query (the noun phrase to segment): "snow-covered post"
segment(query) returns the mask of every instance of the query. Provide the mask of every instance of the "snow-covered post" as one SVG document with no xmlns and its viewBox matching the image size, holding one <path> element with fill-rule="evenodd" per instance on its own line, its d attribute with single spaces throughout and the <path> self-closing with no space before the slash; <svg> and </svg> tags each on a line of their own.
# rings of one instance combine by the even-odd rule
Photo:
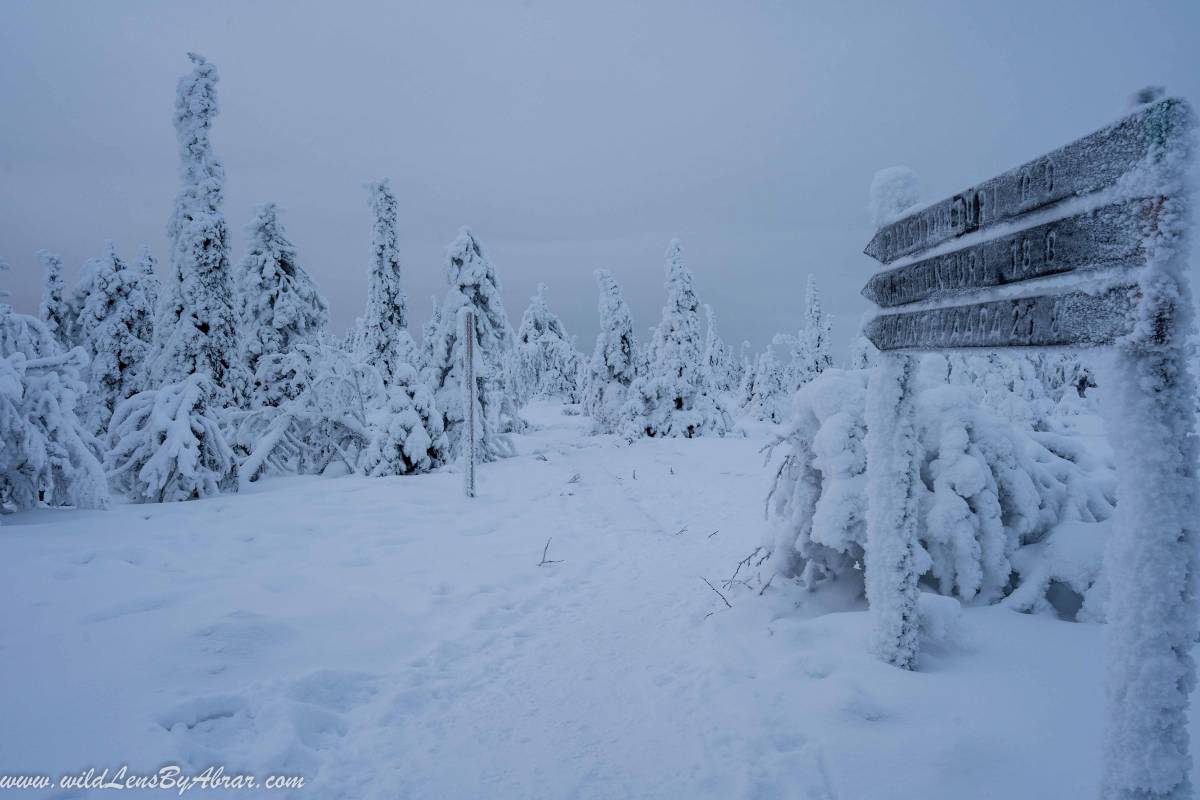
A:
<svg viewBox="0 0 1200 800">
<path fill-rule="evenodd" d="M 866 413 L 866 440 L 868 487 L 867 542 L 865 550 L 865 578 L 867 597 L 873 623 L 872 648 L 881 659 L 897 667 L 911 670 L 916 668 L 918 645 L 916 549 L 918 514 L 916 482 L 919 478 L 919 445 L 915 430 L 912 382 L 916 367 L 916 358 L 906 353 L 889 352 L 882 354 L 868 385 Z"/>
<path fill-rule="evenodd" d="M 476 497 L 475 473 L 477 457 L 476 425 L 477 385 L 475 374 L 475 321 L 473 309 L 465 308 L 463 312 L 463 333 L 464 337 L 463 358 L 463 384 L 464 444 L 463 448 L 464 468 L 464 491 L 467 497 Z"/>
<path fill-rule="evenodd" d="M 869 382 L 865 414 L 868 488 L 867 537 L 864 558 L 866 592 L 873 623 L 872 648 L 879 658 L 902 669 L 915 670 L 917 662 L 918 643 L 916 551 L 918 515 L 916 482 L 919 478 L 919 445 L 915 428 L 912 383 L 916 368 L 916 357 L 902 351 L 882 353 Z M 895 221 L 918 202 L 917 178 L 908 167 L 894 167 L 878 171 L 873 180 L 869 192 L 872 220 L 878 228 Z M 828 321 L 823 323 L 811 274 L 806 299 L 809 326 L 818 329 L 812 334 L 828 337 Z"/>
<path fill-rule="evenodd" d="M 1103 381 L 1109 437 L 1118 459 L 1117 504 L 1106 566 L 1111 591 L 1107 608 L 1106 677 L 1107 706 L 1102 796 L 1107 800 L 1193 798 L 1188 727 L 1189 694 L 1197 681 L 1191 654 L 1198 632 L 1197 547 L 1200 536 L 1200 486 L 1197 481 L 1196 385 L 1187 368 L 1187 338 L 1194 333 L 1193 304 L 1187 281 L 1190 200 L 1183 185 L 1190 156 L 1192 117 L 1184 105 L 1167 102 L 1152 110 L 1147 126 L 1158 140 L 1154 159 L 1160 198 L 1154 206 L 1145 244 L 1148 262 L 1138 275 L 1139 300 L 1133 333 L 1117 341 L 1108 379 Z"/>
</svg>

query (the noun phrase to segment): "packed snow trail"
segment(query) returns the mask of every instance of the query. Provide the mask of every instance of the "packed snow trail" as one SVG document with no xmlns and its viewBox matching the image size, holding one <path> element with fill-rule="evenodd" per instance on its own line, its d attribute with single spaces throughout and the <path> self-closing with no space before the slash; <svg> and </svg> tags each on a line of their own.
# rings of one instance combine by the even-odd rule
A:
<svg viewBox="0 0 1200 800">
<path fill-rule="evenodd" d="M 763 430 L 745 438 L 624 442 L 583 434 L 589 421 L 537 403 L 527 412 L 538 428 L 517 440 L 521 456 L 481 466 L 479 498 L 466 500 L 454 472 L 403 478 L 297 478 L 266 480 L 249 492 L 190 503 L 115 507 L 107 512 L 44 510 L 10 516 L 0 530 L 0 584 L 5 591 L 0 627 L 0 773 L 65 773 L 124 764 L 147 773 L 172 762 L 192 773 L 218 763 L 228 772 L 303 774 L 305 789 L 260 795 L 303 798 L 958 798 L 1095 796 L 1099 772 L 1101 629 L 989 608 L 967 611 L 961 634 L 946 643 L 924 642 L 920 672 L 904 673 L 877 662 L 868 652 L 865 613 L 814 615 L 822 599 L 777 586 L 761 598 L 748 591 L 727 591 L 732 610 L 712 591 L 763 536 Z M 13 796 L 104 797 L 101 791 Z"/>
</svg>

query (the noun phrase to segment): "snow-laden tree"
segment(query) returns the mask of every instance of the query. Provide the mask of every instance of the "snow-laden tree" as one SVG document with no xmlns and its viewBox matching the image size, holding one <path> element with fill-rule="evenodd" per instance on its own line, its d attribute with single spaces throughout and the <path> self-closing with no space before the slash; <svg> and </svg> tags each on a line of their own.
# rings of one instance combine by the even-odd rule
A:
<svg viewBox="0 0 1200 800">
<path fill-rule="evenodd" d="M 212 387 L 205 390 L 205 403 L 220 408 L 244 400 L 248 390 L 248 377 L 241 363 L 233 275 L 230 268 L 227 226 L 222 212 L 224 169 L 214 154 L 209 137 L 214 118 L 218 112 L 215 67 L 197 54 L 189 53 L 194 69 L 179 80 L 174 119 L 180 153 L 182 184 L 168 228 L 170 243 L 170 274 L 155 326 L 155 342 L 147 365 L 151 385 L 162 386 L 183 382 L 188 376 L 199 373 L 210 376 Z"/>
<path fill-rule="evenodd" d="M 112 486 L 134 502 L 170 502 L 197 499 L 237 488 L 237 463 L 217 423 L 211 403 L 218 391 L 210 377 L 203 373 L 195 373 L 178 382 L 138 393 L 118 405 L 110 423 L 108 436 L 109 448 L 105 462 Z"/>
<path fill-rule="evenodd" d="M 950 357 L 950 382 L 971 387 L 979 400 L 999 415 L 1021 426 L 1039 430 L 1047 430 L 1056 406 L 1042 382 L 1034 361 L 1029 355 L 1019 352 L 976 354 L 965 355 L 957 354 Z"/>
<path fill-rule="evenodd" d="M 441 305 L 438 297 L 434 296 L 431 298 L 432 306 L 431 315 L 422 327 L 422 338 L 419 362 L 416 366 L 423 372 L 431 364 L 435 345 L 442 322 L 441 315 Z"/>
<path fill-rule="evenodd" d="M 558 317 L 547 305 L 545 284 L 539 284 L 536 291 L 523 315 L 517 331 L 509 372 L 517 398 L 522 404 L 535 395 L 564 398 L 568 403 L 579 400 L 579 372 L 582 358 Z"/>
<path fill-rule="evenodd" d="M 786 367 L 777 357 L 772 344 L 759 354 L 753 372 L 753 377 L 748 388 L 749 397 L 745 411 L 754 418 L 762 421 L 783 422 L 788 414 L 789 393 L 787 389 Z"/>
<path fill-rule="evenodd" d="M 369 476 L 402 475 L 428 471 L 444 463 L 449 446 L 444 430 L 443 418 L 428 387 L 420 380 L 412 367 L 405 365 L 393 375 L 393 383 L 387 390 L 386 401 L 369 419 L 372 435 L 361 458 L 362 471 Z"/>
<path fill-rule="evenodd" d="M 446 265 L 449 289 L 441 307 L 441 321 L 424 378 L 434 392 L 436 402 L 444 417 L 444 426 L 450 447 L 450 458 L 457 458 L 462 448 L 464 412 L 462 378 L 464 344 L 463 335 L 463 311 L 470 308 L 475 314 L 476 380 L 480 411 L 481 438 L 478 443 L 480 458 L 487 460 L 514 454 L 512 442 L 504 433 L 522 428 L 514 395 L 507 383 L 505 365 L 512 347 L 511 326 L 505 313 L 495 269 L 480 243 L 465 226 L 447 250 Z"/>
<path fill-rule="evenodd" d="M 63 277 L 63 264 L 60 256 L 43 249 L 36 253 L 43 266 L 44 278 L 43 298 L 38 315 L 59 344 L 65 351 L 74 345 L 70 338 L 73 324 L 73 313 L 65 297 L 65 285 Z"/>
<path fill-rule="evenodd" d="M 1024 576 L 1014 573 L 1014 555 L 1021 547 L 1041 542 L 1062 521 L 1096 522 L 1111 517 L 1113 481 L 1109 468 L 1069 437 L 1036 431 L 1002 417 L 981 404 L 969 387 L 949 383 L 949 368 L 943 356 L 925 356 L 913 380 L 913 420 L 918 462 L 915 480 L 919 546 L 913 559 L 917 575 L 937 591 L 968 601 L 995 602 L 1021 588 Z M 773 563 L 783 575 L 798 577 L 811 589 L 827 580 L 863 581 L 857 565 L 869 560 L 866 524 L 869 502 L 867 482 L 868 385 L 873 369 L 846 371 L 833 368 L 797 392 L 794 415 L 781 441 L 783 453 L 771 495 Z M 1027 596 L 1013 595 L 1013 606 L 1024 610 L 1046 607 L 1044 583 Z"/>
<path fill-rule="evenodd" d="M 154 310 L 144 292 L 142 275 L 126 265 L 109 241 L 104 254 L 89 264 L 92 280 L 92 288 L 81 311 L 78 323 L 83 346 L 88 358 L 88 397 L 87 424 L 94 434 L 103 435 L 117 404 L 141 390 L 145 383 L 144 369 L 152 338 Z"/>
<path fill-rule="evenodd" d="M 802 327 L 797 335 L 776 335 L 775 343 L 788 349 L 790 359 L 785 368 L 785 385 L 790 393 L 809 382 L 833 365 L 831 351 L 832 319 L 822 311 L 814 276 L 810 274 L 807 281 Z"/>
<path fill-rule="evenodd" d="M 617 432 L 623 422 L 621 411 L 626 401 L 629 388 L 636 377 L 636 356 L 638 349 L 634 333 L 632 315 L 611 272 L 607 270 L 596 270 L 595 275 L 600 291 L 598 308 L 600 320 L 600 328 L 589 364 L 583 400 L 584 411 L 592 416 L 596 430 L 611 433 Z"/>
<path fill-rule="evenodd" d="M 665 262 L 667 300 L 650 351 L 653 360 L 646 374 L 639 375 L 631 387 L 624 411 L 626 421 L 624 432 L 627 437 L 692 437 L 706 435 L 725 435 L 732 427 L 732 422 L 721 398 L 710 392 L 706 384 L 702 360 L 703 353 L 699 317 L 699 303 L 693 287 L 693 276 L 683 262 L 682 248 L 678 240 L 672 240 L 668 247 Z"/>
<path fill-rule="evenodd" d="M 407 328 L 407 296 L 403 288 L 398 246 L 398 204 L 388 180 L 383 180 L 369 185 L 370 204 L 374 219 L 372 231 L 372 258 L 368 273 L 368 294 L 366 311 L 360 326 L 360 337 L 356 344 L 360 357 L 379 371 L 385 385 L 391 385 L 394 373 L 404 365 L 411 365 L 416 357 L 416 347 Z"/>
<path fill-rule="evenodd" d="M 134 269 L 137 274 L 143 295 L 156 317 L 158 309 L 159 295 L 159 282 L 157 274 L 157 261 L 148 246 L 143 245 L 139 249 L 137 258 L 134 265 Z M 154 321 L 152 318 L 151 325 L 152 330 Z"/>
<path fill-rule="evenodd" d="M 715 394 L 724 395 L 731 393 L 736 386 L 737 371 L 731 352 L 719 335 L 716 324 L 715 315 L 710 305 L 704 304 L 706 320 L 706 334 L 703 354 L 704 376 L 708 389 Z"/>
<path fill-rule="evenodd" d="M 248 252 L 237 269 L 239 281 L 239 316 L 242 328 L 243 364 L 251 378 L 250 403 L 254 407 L 274 399 L 275 391 L 268 383 L 277 371 L 274 364 L 265 365 L 261 373 L 262 359 L 288 352 L 300 344 L 313 344 L 323 332 L 328 322 L 327 303 L 305 270 L 297 263 L 295 246 L 287 239 L 279 219 L 276 203 L 267 203 L 257 209 L 256 216 L 246 229 L 250 240 Z"/>
<path fill-rule="evenodd" d="M 34 507 L 40 498 L 51 505 L 72 505 L 83 508 L 101 508 L 108 504 L 108 494 L 103 470 L 99 458 L 99 445 L 76 415 L 76 409 L 86 389 L 79 376 L 86 363 L 81 350 L 63 351 L 51 330 L 41 319 L 15 313 L 9 305 L 0 302 L 0 508 L 19 510 Z M 8 266 L 0 261 L 0 272 Z"/>
<path fill-rule="evenodd" d="M 755 381 L 757 364 L 757 359 L 753 354 L 751 345 L 749 341 L 743 341 L 741 351 L 741 357 L 740 376 L 737 395 L 738 406 L 742 409 L 748 408 L 754 396 Z"/>
</svg>

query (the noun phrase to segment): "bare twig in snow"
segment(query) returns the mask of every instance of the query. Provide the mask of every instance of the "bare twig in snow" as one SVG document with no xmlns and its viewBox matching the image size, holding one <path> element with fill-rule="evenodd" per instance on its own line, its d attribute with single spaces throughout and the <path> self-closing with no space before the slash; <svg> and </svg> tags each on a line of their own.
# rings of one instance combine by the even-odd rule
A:
<svg viewBox="0 0 1200 800">
<path fill-rule="evenodd" d="M 552 537 L 548 538 L 543 550 L 541 561 L 536 565 L 540 567 L 546 565 L 557 563 L 562 563 L 562 560 L 548 560 L 547 557 L 548 549 L 552 540 Z"/>
<path fill-rule="evenodd" d="M 707 538 L 711 538 L 719 533 L 719 529 L 718 529 L 716 530 L 715 530 L 707 536 Z"/>
<path fill-rule="evenodd" d="M 776 573 L 773 573 L 767 581 L 758 592 L 759 596 L 761 596 L 771 584 Z"/>
<path fill-rule="evenodd" d="M 685 526 L 680 529 L 673 534 L 673 535 L 677 536 L 682 534 L 686 532 L 688 530 L 688 526 L 685 525 Z"/>
<path fill-rule="evenodd" d="M 637 480 L 637 475 L 636 470 L 635 468 L 632 472 L 632 478 L 633 480 Z"/>
<path fill-rule="evenodd" d="M 701 578 L 709 587 L 714 592 L 721 598 L 724 603 L 728 608 L 732 608 L 732 606 L 727 599 L 724 594 L 723 594 L 705 578 L 702 575 Z"/>
<path fill-rule="evenodd" d="M 580 482 L 582 478 L 581 473 L 575 472 L 567 482 L 569 484 L 575 484 Z"/>
</svg>

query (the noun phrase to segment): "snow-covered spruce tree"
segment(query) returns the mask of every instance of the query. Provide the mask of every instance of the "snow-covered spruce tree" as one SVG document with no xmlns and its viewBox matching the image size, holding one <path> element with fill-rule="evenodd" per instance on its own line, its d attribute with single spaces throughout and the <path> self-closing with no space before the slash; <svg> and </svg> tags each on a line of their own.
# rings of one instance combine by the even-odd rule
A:
<svg viewBox="0 0 1200 800">
<path fill-rule="evenodd" d="M 369 476 L 401 475 L 428 471 L 444 463 L 449 446 L 444 430 L 443 418 L 428 387 L 420 380 L 411 366 L 403 365 L 394 375 L 392 384 L 387 391 L 386 403 L 375 412 L 369 421 L 373 435 L 361 458 L 363 472 Z"/>
<path fill-rule="evenodd" d="M 368 297 L 357 346 L 360 357 L 379 371 L 385 385 L 391 385 L 394 373 L 404 364 L 411 365 L 415 359 L 415 345 L 407 329 L 407 297 L 402 285 L 398 245 L 397 199 L 385 179 L 369 185 L 370 204 L 374 218 L 372 232 L 372 258 L 368 273 Z"/>
<path fill-rule="evenodd" d="M 159 297 L 159 281 L 157 275 L 157 260 L 147 246 L 143 245 L 139 249 L 134 268 L 138 278 L 142 293 L 155 317 L 157 316 Z M 153 331 L 154 317 L 150 321 L 150 330 Z"/>
<path fill-rule="evenodd" d="M 217 391 L 213 382 L 205 373 L 195 373 L 178 382 L 136 394 L 118 406 L 109 426 L 109 448 L 105 462 L 112 485 L 134 502 L 165 502 L 193 500 L 237 487 L 237 463 L 216 422 L 210 403 Z"/>
<path fill-rule="evenodd" d="M 493 460 L 516 452 L 505 432 L 519 429 L 522 425 L 513 394 L 507 385 L 505 363 L 512 346 L 510 325 L 506 316 L 494 267 L 479 242 L 469 229 L 464 227 L 447 250 L 447 279 L 450 287 L 441 308 L 441 321 L 425 376 L 426 383 L 433 389 L 436 402 L 444 417 L 444 427 L 450 447 L 449 459 L 457 458 L 462 447 L 464 410 L 461 378 L 463 362 L 463 309 L 472 309 L 475 314 L 476 356 L 478 360 L 476 379 L 480 408 L 479 456 L 484 460 Z"/>
<path fill-rule="evenodd" d="M 741 358 L 740 377 L 737 398 L 739 408 L 744 409 L 749 407 L 754 395 L 757 360 L 753 355 L 749 341 L 743 341 L 741 351 Z"/>
<path fill-rule="evenodd" d="M 632 315 L 611 272 L 607 270 L 596 270 L 595 275 L 600 291 L 598 308 L 600 320 L 600 328 L 589 364 L 583 402 L 585 412 L 592 416 L 596 431 L 611 433 L 617 432 L 622 423 L 621 411 L 627 399 L 627 393 L 636 376 L 635 360 L 638 349 L 634 334 Z"/>
<path fill-rule="evenodd" d="M 709 390 L 715 394 L 724 395 L 731 393 L 736 385 L 736 371 L 731 353 L 721 338 L 716 326 L 715 315 L 710 305 L 704 304 L 706 320 L 706 333 L 703 357 L 704 377 Z"/>
<path fill-rule="evenodd" d="M 1111 445 L 1122 461 L 1118 475 L 1117 506 L 1106 562 L 1108 584 L 1106 663 L 1106 720 L 1102 796 L 1108 800 L 1194 797 L 1188 723 L 1189 697 L 1197 682 L 1192 652 L 1197 638 L 1200 571 L 1196 550 L 1200 539 L 1200 479 L 1197 474 L 1200 445 L 1196 428 L 1196 382 L 1187 369 L 1189 339 L 1196 335 L 1193 299 L 1188 286 L 1190 227 L 1194 209 L 1188 185 L 1197 120 L 1185 104 L 1163 103 L 1147 127 L 1148 135 L 1163 137 L 1142 169 L 1144 182 L 1164 197 L 1142 244 L 1149 262 L 1136 273 L 1139 300 L 1131 334 L 1118 341 L 1102 383 Z"/>
<path fill-rule="evenodd" d="M 786 418 L 790 395 L 787 390 L 785 367 L 776 356 L 773 344 L 768 346 L 758 357 L 754 370 L 753 378 L 749 387 L 749 400 L 745 410 L 754 418 L 762 421 L 781 422 Z"/>
<path fill-rule="evenodd" d="M 103 255 L 91 263 L 92 286 L 79 317 L 81 343 L 88 357 L 88 395 L 87 424 L 95 435 L 104 435 L 116 405 L 143 388 L 145 359 L 151 345 L 153 309 L 143 292 L 141 276 L 126 265 L 109 242 Z"/>
<path fill-rule="evenodd" d="M 39 308 L 39 317 L 64 350 L 74 346 L 69 337 L 73 323 L 72 311 L 64 296 L 65 286 L 63 276 L 63 266 L 61 256 L 40 249 L 37 255 L 43 266 L 44 274 L 43 300 Z"/>
<path fill-rule="evenodd" d="M 250 240 L 248 252 L 238 267 L 239 289 L 239 316 L 242 328 L 243 364 L 251 379 L 250 406 L 261 406 L 274 399 L 275 390 L 266 383 L 275 377 L 277 364 L 262 364 L 263 359 L 290 351 L 298 345 L 314 343 L 328 324 L 327 303 L 304 269 L 297 263 L 295 246 L 286 238 L 274 203 L 267 203 L 257 209 L 256 216 L 246 229 Z"/>
<path fill-rule="evenodd" d="M 217 74 L 214 66 L 197 54 L 189 53 L 194 69 L 179 81 L 174 118 L 180 154 L 182 186 L 167 230 L 171 242 L 169 279 L 155 326 L 155 342 L 147 365 L 151 385 L 159 386 L 180 382 L 197 372 L 212 378 L 205 402 L 217 408 L 245 401 L 249 379 L 241 363 L 233 277 L 230 267 L 227 227 L 222 213 L 224 170 L 212 150 L 209 134 L 218 109 L 216 91 Z M 177 395 L 197 393 L 180 387 L 175 390 Z"/>
<path fill-rule="evenodd" d="M 434 295 L 431 299 L 432 303 L 431 315 L 422 327 L 422 338 L 419 362 L 416 366 L 423 372 L 431 364 L 435 345 L 442 322 L 441 317 L 441 306 L 438 298 Z"/>
<path fill-rule="evenodd" d="M 75 408 L 86 389 L 79 376 L 85 360 L 81 350 L 63 351 L 47 325 L 37 318 L 15 313 L 8 304 L 0 303 L 0 494 L 0 509 L 17 510 L 32 508 L 41 498 L 51 505 L 72 505 L 83 508 L 101 508 L 107 505 L 108 493 L 99 457 L 99 445 L 78 418 Z M 0 272 L 8 267 L 0 260 Z"/>
<path fill-rule="evenodd" d="M 777 335 L 774 343 L 788 348 L 790 359 L 785 370 L 785 384 L 789 394 L 812 380 L 834 364 L 830 353 L 832 319 L 822 312 L 814 276 L 810 274 L 807 281 L 803 319 L 803 326 L 797 335 Z"/>
<path fill-rule="evenodd" d="M 624 433 L 628 438 L 649 437 L 692 437 L 706 435 L 725 435 L 732 427 L 732 422 L 722 400 L 710 392 L 706 384 L 702 362 L 702 344 L 699 319 L 699 302 L 694 291 L 692 275 L 683 262 L 682 249 L 678 240 L 671 240 L 665 259 L 667 301 L 650 350 L 653 359 L 646 374 L 640 375 L 631 387 L 624 411 L 625 420 Z"/>
<path fill-rule="evenodd" d="M 513 389 L 519 401 L 523 403 L 536 395 L 560 397 L 570 402 L 577 402 L 579 393 L 578 380 L 581 357 L 558 317 L 547 305 L 545 284 L 540 283 L 525 312 L 516 334 L 510 376 L 514 383 Z"/>
</svg>

